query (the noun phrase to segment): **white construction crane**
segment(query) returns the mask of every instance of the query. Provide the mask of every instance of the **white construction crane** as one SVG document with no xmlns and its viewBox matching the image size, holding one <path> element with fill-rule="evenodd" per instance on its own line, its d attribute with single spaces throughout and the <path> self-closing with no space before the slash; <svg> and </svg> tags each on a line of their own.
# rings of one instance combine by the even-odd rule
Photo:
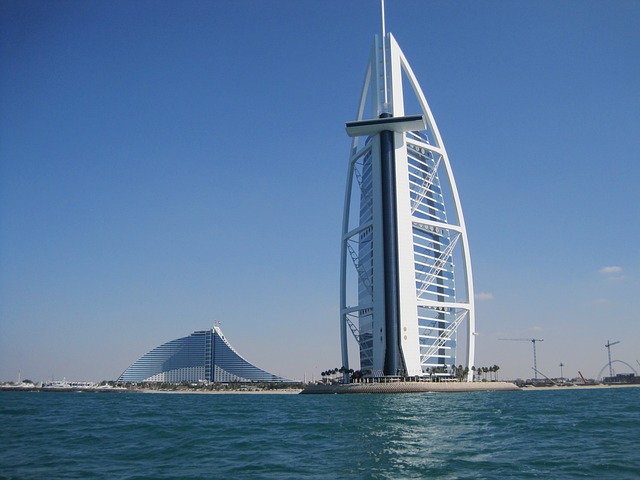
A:
<svg viewBox="0 0 640 480">
<path fill-rule="evenodd" d="M 534 377 L 537 381 L 538 376 L 537 363 L 536 346 L 536 342 L 540 342 L 545 340 L 543 339 L 538 339 L 522 338 L 514 339 L 506 338 L 503 338 L 498 340 L 511 341 L 528 341 L 532 342 L 533 348 L 533 363 Z"/>
</svg>

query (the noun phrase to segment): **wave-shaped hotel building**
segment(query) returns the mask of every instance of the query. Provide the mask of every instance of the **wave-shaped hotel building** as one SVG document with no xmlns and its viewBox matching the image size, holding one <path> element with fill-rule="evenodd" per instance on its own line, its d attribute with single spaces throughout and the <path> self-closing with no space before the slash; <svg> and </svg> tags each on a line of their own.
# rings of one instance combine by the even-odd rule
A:
<svg viewBox="0 0 640 480">
<path fill-rule="evenodd" d="M 144 355 L 124 371 L 118 378 L 118 382 L 159 382 L 176 383 L 185 382 L 288 382 L 291 381 L 267 372 L 255 366 L 241 356 L 232 346 L 225 337 L 219 326 L 215 326 L 213 329 L 195 332 L 188 336 L 170 341 L 155 348 Z"/>
<path fill-rule="evenodd" d="M 342 357 L 343 366 L 350 367 L 350 351 L 356 350 L 361 369 L 373 377 L 398 376 L 426 376 L 443 372 L 452 364 L 465 366 L 470 370 L 473 364 L 475 319 L 472 274 L 467 234 L 458 192 L 447 153 L 428 103 L 406 58 L 391 33 L 385 33 L 383 12 L 383 38 L 376 36 L 371 52 L 355 121 L 347 123 L 347 134 L 353 138 L 349 158 L 342 233 L 340 318 Z M 469 371 L 468 380 L 472 382 L 473 372 Z"/>
</svg>

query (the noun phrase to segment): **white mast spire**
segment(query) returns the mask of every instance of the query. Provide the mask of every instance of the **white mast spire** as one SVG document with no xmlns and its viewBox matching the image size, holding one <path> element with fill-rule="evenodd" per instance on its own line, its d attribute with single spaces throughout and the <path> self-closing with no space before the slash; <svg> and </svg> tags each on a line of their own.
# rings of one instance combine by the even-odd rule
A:
<svg viewBox="0 0 640 480">
<path fill-rule="evenodd" d="M 384 0 L 381 0 L 381 8 L 382 30 L 382 54 L 383 72 L 384 102 L 382 107 L 382 111 L 388 110 L 388 90 L 387 77 L 386 54 L 386 38 L 385 17 L 385 13 Z"/>
</svg>

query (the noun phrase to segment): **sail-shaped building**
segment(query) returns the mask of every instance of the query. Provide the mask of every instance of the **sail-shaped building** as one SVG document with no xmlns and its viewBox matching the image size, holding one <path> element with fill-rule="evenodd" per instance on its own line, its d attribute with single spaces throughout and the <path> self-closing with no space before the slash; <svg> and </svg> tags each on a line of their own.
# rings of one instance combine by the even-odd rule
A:
<svg viewBox="0 0 640 480">
<path fill-rule="evenodd" d="M 260 369 L 242 357 L 233 347 L 226 338 L 219 326 L 215 326 L 213 329 L 194 332 L 190 335 L 167 342 L 151 350 L 127 368 L 118 378 L 118 382 L 163 382 L 167 383 L 194 382 L 289 382 L 291 381 Z"/>
<path fill-rule="evenodd" d="M 349 156 L 342 231 L 340 317 L 342 360 L 346 369 L 356 367 L 355 356 L 363 373 L 372 377 L 395 376 L 421 377 L 442 374 L 452 365 L 473 366 L 475 318 L 472 273 L 468 242 L 462 208 L 448 155 L 427 101 L 405 56 L 391 33 L 385 33 L 383 17 L 383 35 L 375 37 L 364 79 L 356 120 L 347 123 L 346 130 L 352 141 Z M 472 371 L 466 378 L 472 381 Z"/>
</svg>

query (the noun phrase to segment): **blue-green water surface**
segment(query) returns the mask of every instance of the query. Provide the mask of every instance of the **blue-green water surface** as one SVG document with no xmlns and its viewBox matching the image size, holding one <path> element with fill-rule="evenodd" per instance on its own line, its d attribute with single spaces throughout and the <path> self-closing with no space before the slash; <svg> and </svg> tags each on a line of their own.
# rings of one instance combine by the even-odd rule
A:
<svg viewBox="0 0 640 480">
<path fill-rule="evenodd" d="M 0 392 L 0 479 L 95 479 L 308 478 L 423 478 L 464 479 L 541 478 L 548 479 L 583 478 L 640 479 L 640 388 L 622 388 L 518 392 L 429 393 L 382 395 L 208 395 L 186 394 Z"/>
</svg>

